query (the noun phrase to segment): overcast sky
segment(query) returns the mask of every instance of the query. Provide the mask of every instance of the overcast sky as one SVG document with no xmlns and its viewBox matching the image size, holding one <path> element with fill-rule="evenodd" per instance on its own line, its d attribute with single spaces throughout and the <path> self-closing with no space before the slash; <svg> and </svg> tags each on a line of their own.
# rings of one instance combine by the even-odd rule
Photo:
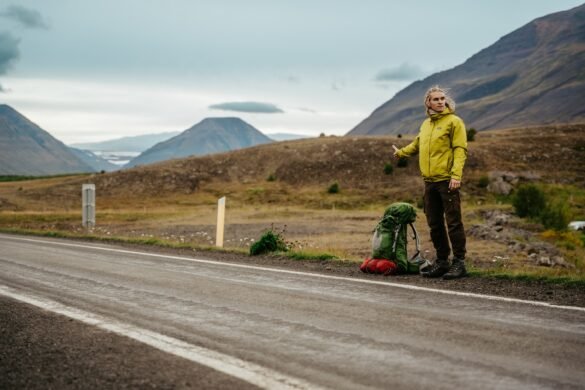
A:
<svg viewBox="0 0 585 390">
<path fill-rule="evenodd" d="M 0 103 L 7 103 L 65 143 L 97 141 L 131 135 L 184 130 L 207 117 L 238 116 L 266 134 L 281 132 L 316 135 L 321 133 L 343 135 L 404 87 L 437 71 L 452 68 L 505 35 L 538 17 L 579 6 L 582 1 L 558 0 L 446 0 L 442 1 L 346 0 L 60 0 L 0 0 Z"/>
</svg>

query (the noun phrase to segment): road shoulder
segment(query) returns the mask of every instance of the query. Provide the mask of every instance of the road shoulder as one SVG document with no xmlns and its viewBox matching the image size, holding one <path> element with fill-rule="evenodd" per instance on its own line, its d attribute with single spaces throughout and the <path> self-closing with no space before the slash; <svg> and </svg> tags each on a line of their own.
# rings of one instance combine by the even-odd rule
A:
<svg viewBox="0 0 585 390">
<path fill-rule="evenodd" d="M 183 389 L 194 388 L 217 389 L 233 388 L 252 389 L 256 387 L 227 375 L 169 354 L 130 339 L 0 295 L 0 383 L 0 388 L 45 389 L 150 389 Z"/>
</svg>

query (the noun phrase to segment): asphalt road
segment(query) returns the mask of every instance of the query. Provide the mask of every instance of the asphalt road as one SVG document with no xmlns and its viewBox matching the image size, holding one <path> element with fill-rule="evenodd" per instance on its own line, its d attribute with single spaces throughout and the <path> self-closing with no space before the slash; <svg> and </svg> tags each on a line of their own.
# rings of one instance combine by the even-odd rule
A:
<svg viewBox="0 0 585 390">
<path fill-rule="evenodd" d="M 391 284 L 382 280 L 376 282 L 280 269 L 132 251 L 116 246 L 5 235 L 0 235 L 0 294 L 43 308 L 136 340 L 190 361 L 194 370 L 204 368 L 255 386 L 267 388 L 400 389 L 424 388 L 443 389 L 463 388 L 492 389 L 577 389 L 585 386 L 585 309 L 477 296 Z M 125 360 L 139 359 L 130 353 Z"/>
</svg>

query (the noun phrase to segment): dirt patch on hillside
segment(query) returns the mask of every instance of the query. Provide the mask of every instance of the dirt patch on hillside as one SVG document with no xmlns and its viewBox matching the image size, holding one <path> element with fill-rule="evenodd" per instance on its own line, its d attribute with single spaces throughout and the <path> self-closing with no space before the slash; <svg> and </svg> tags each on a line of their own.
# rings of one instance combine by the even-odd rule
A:
<svg viewBox="0 0 585 390">
<path fill-rule="evenodd" d="M 477 136 L 477 143 L 470 143 L 469 160 L 465 167 L 470 171 L 479 170 L 485 173 L 493 171 L 531 172 L 546 182 L 552 183 L 573 184 L 579 186 L 585 186 L 585 125 L 564 125 L 480 132 Z"/>
</svg>

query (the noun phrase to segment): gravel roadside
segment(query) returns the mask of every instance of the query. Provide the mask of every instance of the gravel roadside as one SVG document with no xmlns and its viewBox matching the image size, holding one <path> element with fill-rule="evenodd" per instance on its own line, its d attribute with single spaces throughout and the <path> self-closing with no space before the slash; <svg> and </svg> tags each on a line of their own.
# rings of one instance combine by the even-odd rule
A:
<svg viewBox="0 0 585 390">
<path fill-rule="evenodd" d="M 228 388 L 255 389 L 252 385 L 211 369 L 174 356 L 125 337 L 40 309 L 0 295 L 0 389 L 202 389 L 224 389 Z"/>
<path fill-rule="evenodd" d="M 180 256 L 202 258 L 228 262 L 281 268 L 298 271 L 319 273 L 344 277 L 381 281 L 412 285 L 423 287 L 489 295 L 544 302 L 552 304 L 585 307 L 585 287 L 537 280 L 507 279 L 491 277 L 472 276 L 460 279 L 446 281 L 439 278 L 424 278 L 419 275 L 399 275 L 386 277 L 381 275 L 365 274 L 359 270 L 359 264 L 354 262 L 303 260 L 294 260 L 286 257 L 270 256 L 249 256 L 233 253 L 210 251 L 199 251 L 128 245 L 124 246 L 140 251 Z"/>
<path fill-rule="evenodd" d="M 318 273 L 353 278 L 391 282 L 395 283 L 413 285 L 435 289 L 440 289 L 544 302 L 552 304 L 585 307 L 585 289 L 582 285 L 555 283 L 539 280 L 513 279 L 479 276 L 470 276 L 465 278 L 447 281 L 438 278 L 434 279 L 424 278 L 419 275 L 398 275 L 385 277 L 381 275 L 365 274 L 359 270 L 359 264 L 351 261 L 327 260 L 296 260 L 281 256 L 269 255 L 251 256 L 239 253 L 209 250 L 204 251 L 188 249 L 167 248 L 163 247 L 115 242 L 112 245 L 123 249 L 146 253 L 205 259 L 260 266 L 275 267 L 289 270 Z M 82 240 L 70 239 L 71 242 L 85 243 L 90 246 L 104 244 L 89 240 Z"/>
</svg>

